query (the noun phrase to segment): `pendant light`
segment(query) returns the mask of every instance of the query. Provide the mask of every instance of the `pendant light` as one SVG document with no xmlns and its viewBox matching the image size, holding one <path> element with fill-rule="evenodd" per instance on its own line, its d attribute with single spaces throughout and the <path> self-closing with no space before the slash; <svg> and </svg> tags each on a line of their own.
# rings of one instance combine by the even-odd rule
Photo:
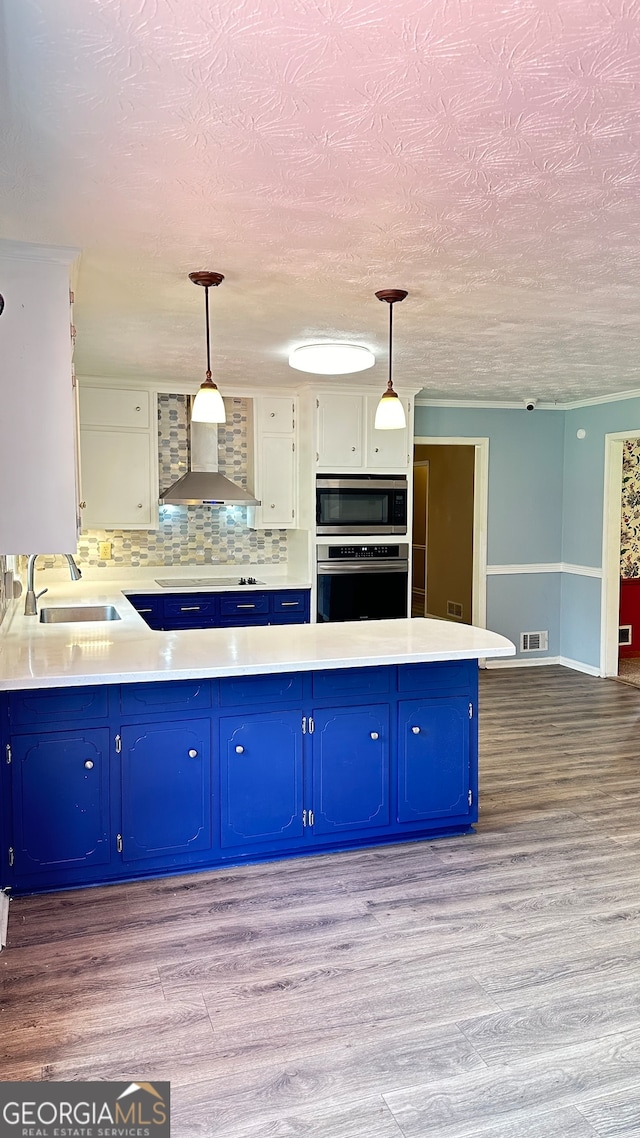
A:
<svg viewBox="0 0 640 1138">
<path fill-rule="evenodd" d="M 194 283 L 205 288 L 206 339 L 207 367 L 205 380 L 201 385 L 193 401 L 191 417 L 193 422 L 222 423 L 226 422 L 226 415 L 222 397 L 216 385 L 212 380 L 210 361 L 210 337 L 208 292 L 210 287 L 218 286 L 225 278 L 221 273 L 202 271 L 189 273 L 189 279 Z"/>
<path fill-rule="evenodd" d="M 392 344 L 393 322 L 393 304 L 404 300 L 408 294 L 406 290 L 396 289 L 387 289 L 376 292 L 376 297 L 382 301 L 386 301 L 389 305 L 389 334 L 388 379 L 387 388 L 380 399 L 376 412 L 374 423 L 374 427 L 381 430 L 402 429 L 406 428 L 406 419 L 403 406 L 397 394 L 393 389 L 392 376 Z"/>
</svg>

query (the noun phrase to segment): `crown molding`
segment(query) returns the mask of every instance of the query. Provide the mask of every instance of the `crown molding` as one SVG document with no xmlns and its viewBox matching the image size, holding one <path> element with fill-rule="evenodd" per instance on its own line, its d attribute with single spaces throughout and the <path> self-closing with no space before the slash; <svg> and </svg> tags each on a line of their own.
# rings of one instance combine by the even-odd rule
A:
<svg viewBox="0 0 640 1138">
<path fill-rule="evenodd" d="M 23 262 L 41 262 L 60 264 L 67 266 L 71 265 L 81 254 L 81 248 L 58 246 L 51 246 L 17 241 L 0 238 L 0 258 Z"/>
<path fill-rule="evenodd" d="M 524 400 L 517 401 L 446 399 L 433 399 L 417 396 L 415 400 L 415 406 L 485 410 L 486 409 L 501 409 L 524 410 Z M 552 402 L 538 401 L 535 410 L 549 410 L 562 412 L 619 401 L 640 398 L 640 388 L 599 396 L 563 402 L 559 401 Z"/>
</svg>

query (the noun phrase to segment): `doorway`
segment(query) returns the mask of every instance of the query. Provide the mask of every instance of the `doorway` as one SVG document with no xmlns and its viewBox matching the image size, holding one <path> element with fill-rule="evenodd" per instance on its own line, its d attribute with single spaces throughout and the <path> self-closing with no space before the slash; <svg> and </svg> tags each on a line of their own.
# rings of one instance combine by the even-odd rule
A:
<svg viewBox="0 0 640 1138">
<path fill-rule="evenodd" d="M 414 439 L 412 573 L 412 615 L 436 617 L 486 627 L 486 545 L 488 498 L 488 439 L 418 437 Z"/>
<path fill-rule="evenodd" d="M 625 658 L 635 663 L 635 653 L 640 651 L 640 615 L 636 620 L 635 611 L 639 604 L 640 584 L 632 577 L 627 578 L 623 561 L 622 536 L 623 492 L 629 495 L 629 472 L 623 473 L 623 463 L 632 451 L 640 452 L 640 431 L 627 431 L 605 435 L 605 471 L 602 575 L 600 675 L 607 677 L 617 677 L 626 670 L 619 665 Z M 628 626 L 628 652 L 620 646 L 621 625 Z M 631 682 L 638 684 L 640 677 L 634 676 Z M 632 513 L 638 508 L 634 501 Z"/>
</svg>

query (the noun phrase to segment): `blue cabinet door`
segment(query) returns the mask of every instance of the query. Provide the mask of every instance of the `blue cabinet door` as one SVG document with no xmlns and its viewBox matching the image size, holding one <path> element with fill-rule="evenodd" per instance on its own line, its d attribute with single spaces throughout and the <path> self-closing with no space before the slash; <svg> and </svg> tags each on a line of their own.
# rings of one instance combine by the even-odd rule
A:
<svg viewBox="0 0 640 1138">
<path fill-rule="evenodd" d="M 221 845 L 230 848 L 277 842 L 295 842 L 304 836 L 303 819 L 302 711 L 274 711 L 262 714 L 242 715 L 221 718 L 220 724 L 221 800 L 222 804 Z"/>
<path fill-rule="evenodd" d="M 469 803 L 470 775 L 469 700 L 465 697 L 450 696 L 400 702 L 398 710 L 398 782 L 398 822 L 405 823 L 417 822 L 423 819 L 440 819 L 470 815 L 472 811 Z"/>
<path fill-rule="evenodd" d="M 210 849 L 212 840 L 211 820 L 210 723 L 208 719 L 174 722 L 159 722 L 123 727 L 121 731 L 122 759 L 122 814 L 123 860 L 130 861 L 187 855 Z"/>
<path fill-rule="evenodd" d="M 106 728 L 16 736 L 12 741 L 12 771 L 14 872 L 17 879 L 32 875 L 50 876 L 62 882 L 66 871 L 106 865 L 110 859 L 109 824 L 109 732 Z"/>
<path fill-rule="evenodd" d="M 313 834 L 325 835 L 354 830 L 366 830 L 388 826 L 390 821 L 389 794 L 389 706 L 371 706 L 330 708 L 313 711 Z"/>
</svg>

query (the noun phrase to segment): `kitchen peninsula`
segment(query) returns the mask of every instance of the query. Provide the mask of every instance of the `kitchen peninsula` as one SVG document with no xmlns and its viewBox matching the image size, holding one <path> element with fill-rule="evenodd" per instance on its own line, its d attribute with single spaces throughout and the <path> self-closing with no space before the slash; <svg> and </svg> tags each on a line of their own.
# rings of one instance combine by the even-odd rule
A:
<svg viewBox="0 0 640 1138">
<path fill-rule="evenodd" d="M 426 619 L 153 631 L 124 595 L 159 590 L 154 580 L 131 582 L 57 582 L 46 595 L 46 605 L 114 605 L 120 620 L 50 624 L 23 615 L 23 601 L 14 601 L 0 636 L 0 686 L 3 730 L 2 859 L 0 885 L 21 892 L 63 888 L 282 857 L 467 832 L 477 819 L 477 659 L 514 655 L 514 646 L 503 637 L 479 628 Z M 267 587 L 282 588 L 291 582 L 271 580 Z"/>
</svg>

